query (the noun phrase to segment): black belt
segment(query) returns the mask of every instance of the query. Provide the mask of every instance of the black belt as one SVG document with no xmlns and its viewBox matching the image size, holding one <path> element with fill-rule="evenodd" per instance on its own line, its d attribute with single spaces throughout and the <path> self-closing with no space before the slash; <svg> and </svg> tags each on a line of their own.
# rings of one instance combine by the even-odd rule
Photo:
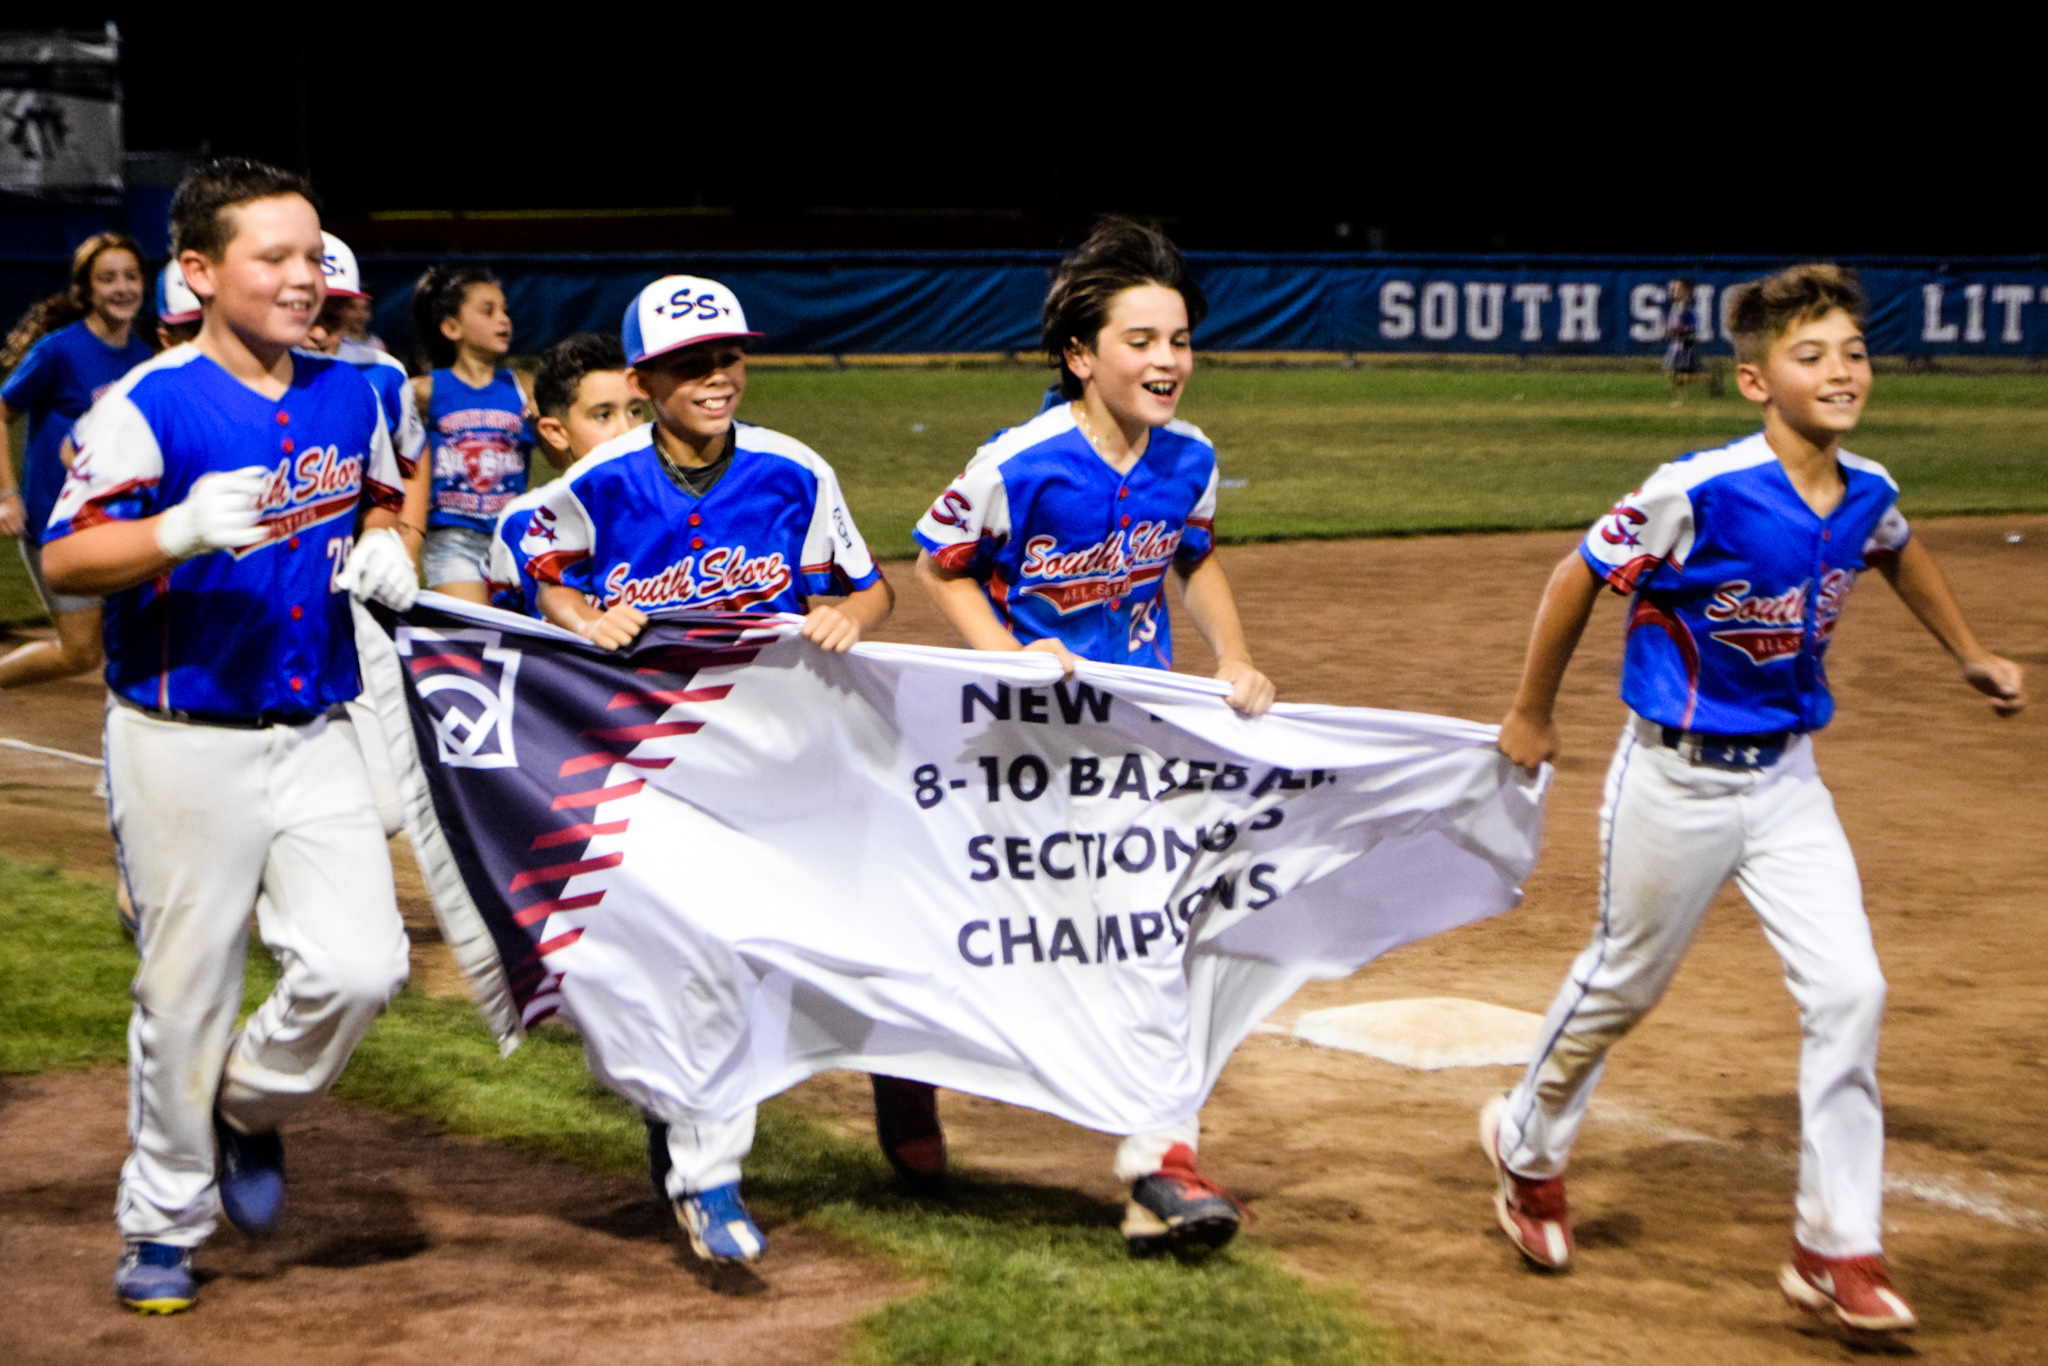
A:
<svg viewBox="0 0 2048 1366">
<path fill-rule="evenodd" d="M 265 711 L 249 717 L 145 706 L 117 693 L 113 695 L 119 704 L 156 719 L 184 724 L 252 731 L 278 726 L 298 727 L 307 725 L 327 714 L 327 710 L 311 711 Z"/>
<path fill-rule="evenodd" d="M 1705 733 L 1668 726 L 1653 726 L 1654 733 L 1665 747 L 1675 751 L 1689 762 L 1720 767 L 1755 769 L 1767 768 L 1777 763 L 1790 745 L 1802 732 L 1786 730 L 1772 733 L 1734 735 Z"/>
</svg>

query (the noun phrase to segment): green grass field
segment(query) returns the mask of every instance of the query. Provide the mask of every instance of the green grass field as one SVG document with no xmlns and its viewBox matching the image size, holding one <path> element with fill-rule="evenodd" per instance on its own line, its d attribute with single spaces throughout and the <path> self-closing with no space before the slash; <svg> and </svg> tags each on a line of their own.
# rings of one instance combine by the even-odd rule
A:
<svg viewBox="0 0 2048 1366">
<path fill-rule="evenodd" d="M 749 1201 L 829 1231 L 928 1287 L 869 1316 L 856 1339 L 854 1361 L 915 1366 L 1080 1366 L 1084 1363 L 1267 1363 L 1329 1366 L 1405 1359 L 1395 1338 L 1345 1304 L 1307 1288 L 1254 1243 L 1241 1242 L 1199 1267 L 1130 1260 L 1117 1229 L 1120 1209 L 1071 1192 L 959 1177 L 943 1199 L 913 1199 L 897 1191 L 876 1147 L 832 1136 L 785 1104 L 765 1106 L 746 1178 Z M 623 1177 L 644 1173 L 645 1135 L 636 1113 L 593 1081 L 569 1031 L 544 1026 L 505 1061 L 467 1001 L 430 999 L 408 988 L 361 1045 L 335 1092 L 344 1099 L 425 1118 L 450 1131 L 492 1138 L 519 1150 Z M 111 888 L 0 858 L 0 1076 L 123 1062 L 134 952 L 117 923 Z M 269 957 L 252 947 L 244 1009 L 253 1009 L 276 979 Z"/>
<path fill-rule="evenodd" d="M 1585 525 L 1663 460 L 1755 430 L 1755 409 L 1738 397 L 1691 396 L 1683 409 L 1671 410 L 1661 375 L 1651 371 L 1210 368 L 1199 369 L 1181 411 L 1217 441 L 1223 476 L 1245 484 L 1223 490 L 1217 527 L 1225 541 L 1554 528 Z M 990 434 L 1036 413 L 1048 372 L 1031 367 L 814 370 L 756 367 L 742 415 L 805 440 L 835 464 L 862 529 L 879 556 L 910 556 L 915 519 Z M 1886 464 L 1901 483 L 1907 515 L 2048 510 L 2048 375 L 1885 373 L 1851 448 Z M 14 556 L 0 556 L 0 622 L 30 620 L 39 612 Z"/>
<path fill-rule="evenodd" d="M 1216 440 L 1223 477 L 1245 483 L 1222 491 L 1217 528 L 1225 542 L 1568 527 L 1587 524 L 1657 464 L 1685 451 L 1717 445 L 1756 429 L 1755 408 L 1739 398 L 1692 397 L 1675 411 L 1656 372 L 1465 371 L 1205 368 L 1197 373 L 1181 411 Z M 1046 376 L 1038 370 L 758 371 L 752 378 L 744 415 L 807 440 L 836 465 L 863 530 L 879 555 L 912 554 L 909 528 L 928 502 L 991 432 L 1034 413 Z M 2048 509 L 2048 376 L 1885 374 L 1851 449 L 1885 463 L 1900 481 L 1908 515 Z"/>
</svg>

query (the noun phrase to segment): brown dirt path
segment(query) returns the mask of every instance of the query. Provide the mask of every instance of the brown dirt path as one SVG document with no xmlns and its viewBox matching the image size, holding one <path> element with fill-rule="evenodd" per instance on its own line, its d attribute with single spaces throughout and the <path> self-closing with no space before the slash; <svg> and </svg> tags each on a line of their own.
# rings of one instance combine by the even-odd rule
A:
<svg viewBox="0 0 2048 1366">
<path fill-rule="evenodd" d="M 1571 1277 L 1531 1276 L 1491 1227 L 1489 1184 L 1471 1129 L 1478 1104 L 1515 1075 L 1497 1068 L 1421 1073 L 1266 1036 L 1239 1051 L 1206 1113 L 1205 1165 L 1251 1200 L 1261 1217 L 1249 1235 L 1449 1362 L 1636 1362 L 1652 1356 L 1750 1362 L 1845 1361 L 1857 1354 L 1782 1306 L 1772 1285 L 1790 1222 L 1797 1025 L 1773 958 L 1746 907 L 1731 893 L 1718 902 L 1666 1002 L 1615 1054 L 1571 1173 L 1584 1256 Z M 1927 1321 L 1910 1352 L 1959 1363 L 2040 1361 L 2048 1328 L 2048 964 L 2039 929 L 2048 899 L 2048 786 L 2042 709 L 2001 724 L 1957 680 L 1946 658 L 1874 576 L 1853 599 L 1831 657 L 1841 716 L 1821 741 L 1821 760 L 1856 848 L 1892 992 L 1882 1067 L 1887 1102 L 1890 1250 L 1902 1286 Z M 1291 698 L 1496 718 L 1505 708 L 1541 582 L 1573 538 L 1543 534 L 1241 547 L 1224 551 L 1258 659 Z M 1355 1001 L 1448 993 L 1540 1012 L 1589 931 L 1597 884 L 1594 829 L 1600 781 L 1622 714 L 1613 692 L 1619 641 L 1618 603 L 1599 611 L 1560 705 L 1566 747 L 1552 799 L 1548 847 L 1520 912 L 1397 951 L 1345 982 L 1312 984 L 1281 1014 Z M 2036 692 L 2048 693 L 2048 518 L 1951 519 L 1922 525 L 1986 641 L 2034 669 Z M 1117 1195 L 1106 1170 L 1113 1141 L 1032 1113 L 948 1093 L 942 1103 L 957 1160 L 1000 1174 Z M 102 1296 L 113 1241 L 104 1219 L 120 1143 L 118 1086 L 96 1100 L 110 1155 L 46 1219 L 88 1253 L 79 1272 L 12 1236 L 14 1191 L 0 1241 L 0 1275 L 55 1279 L 78 1332 L 135 1331 Z M 89 774 L 0 751 L 0 849 L 106 875 L 106 841 Z M 96 692 L 0 698 L 0 733 L 53 745 L 97 737 Z M 314 1348 L 343 1317 L 382 1318 L 383 1263 L 328 1270 L 331 1313 L 288 1319 Z M 359 1180 L 412 1186 L 411 1166 L 438 1159 L 402 1145 L 403 1122 L 362 1115 Z M 865 1080 L 828 1075 L 793 1091 L 790 1101 L 851 1134 L 869 1132 Z M 902 566 L 891 567 L 902 598 L 890 639 L 951 643 Z M 0 1120 L 12 1156 L 17 1128 L 38 1132 L 52 1079 L 12 1084 Z M 489 1335 L 435 1339 L 448 1366 L 495 1355 Z M 565 1197 L 556 1226 L 636 1196 Z M 531 1332 L 574 1334 L 573 1307 L 552 1302 Z M 1203 650 L 1179 619 L 1183 667 L 1202 668 Z M 506 1262 L 536 1255 L 523 1237 L 498 1244 Z M 415 971 L 431 969 L 435 946 L 421 945 Z M 495 1263 L 470 1275 L 513 1276 Z"/>
<path fill-rule="evenodd" d="M 198 1257 L 203 1296 L 196 1310 L 167 1319 L 143 1319 L 115 1307 L 109 1283 L 120 1240 L 110 1224 L 112 1193 L 125 1152 L 125 1078 L 116 1070 L 0 1080 L 0 1209 L 0 1269 L 9 1291 L 0 1326 L 0 1357 L 13 1365 L 114 1362 L 127 1366 L 293 1366 L 581 1362 L 636 1363 L 682 1359 L 821 1364 L 843 1354 L 849 1323 L 909 1287 L 808 1229 L 766 1222 L 774 1257 L 761 1274 L 713 1271 L 692 1259 L 672 1218 L 647 1187 L 513 1154 L 486 1142 L 439 1135 L 425 1124 L 331 1101 L 289 1131 L 293 1211 L 278 1238 L 259 1243 L 224 1227 Z"/>
<path fill-rule="evenodd" d="M 1571 1173 L 1584 1256 L 1571 1277 L 1532 1276 L 1491 1226 L 1490 1183 L 1473 1132 L 1477 1106 L 1516 1078 L 1506 1067 L 1423 1073 L 1273 1037 L 1254 1037 L 1235 1057 L 1205 1115 L 1204 1165 L 1252 1200 L 1261 1218 L 1250 1235 L 1451 1361 L 1549 1363 L 1638 1362 L 1652 1356 L 1752 1363 L 1847 1359 L 1851 1350 L 1781 1304 L 1773 1282 L 1789 1236 L 1796 1128 L 1797 1017 L 1752 913 L 1732 890 L 1718 902 L 1665 1003 L 1614 1055 Z M 1902 1286 L 1927 1321 L 1916 1350 L 1952 1362 L 2048 1360 L 2048 973 L 2048 769 L 2043 768 L 2044 708 L 2002 723 L 1959 680 L 1947 658 L 1874 574 L 1853 598 L 1831 656 L 1840 718 L 1821 739 L 1821 761 L 1858 854 L 1892 994 L 1882 1063 L 1889 1131 L 1889 1249 Z M 1548 571 L 1576 537 L 1532 535 L 1273 545 L 1224 551 L 1256 657 L 1288 698 L 1498 718 L 1509 704 L 1533 607 Z M 1601 783 L 1618 728 L 1619 601 L 1601 605 L 1560 702 L 1565 749 L 1551 801 L 1546 851 L 1519 912 L 1400 950 L 1344 982 L 1311 984 L 1278 1018 L 1327 1005 L 1425 995 L 1462 995 L 1541 1013 L 1590 930 L 1597 892 L 1596 819 Z M 2031 667 L 2036 693 L 2048 695 L 2048 517 L 1930 521 L 1918 530 L 1943 560 L 1984 640 Z M 951 1095 L 944 1106 L 957 1157 L 980 1167 L 1111 1195 L 1110 1141 L 1040 1116 Z M 865 1123 L 861 1087 L 821 1078 L 797 1096 L 854 1131 Z M 891 627 L 914 639 L 945 640 L 922 602 L 909 602 Z M 1202 668 L 1206 652 L 1177 617 L 1183 668 Z"/>
</svg>

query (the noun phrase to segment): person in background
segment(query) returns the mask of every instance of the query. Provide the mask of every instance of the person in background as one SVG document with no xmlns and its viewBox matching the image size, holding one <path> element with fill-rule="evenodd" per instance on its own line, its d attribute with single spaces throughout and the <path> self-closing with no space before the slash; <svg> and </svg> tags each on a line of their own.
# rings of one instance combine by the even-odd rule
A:
<svg viewBox="0 0 2048 1366">
<path fill-rule="evenodd" d="M 522 377 L 500 364 L 511 348 L 513 329 L 502 286 L 492 273 L 479 267 L 430 268 L 416 284 L 413 308 L 416 333 L 433 370 L 413 381 L 415 400 L 426 424 L 429 455 L 417 477 L 429 492 L 422 567 L 428 588 L 483 606 L 490 602 L 487 573 L 492 531 L 499 515 L 526 489 L 527 462 L 534 440 L 532 395 Z"/>
<path fill-rule="evenodd" d="M 371 296 L 363 293 L 342 299 L 341 318 L 344 332 L 349 340 L 379 351 L 389 354 L 389 349 L 385 342 L 371 330 L 374 302 Z"/>
<path fill-rule="evenodd" d="M 1671 390 L 1670 407 L 1682 406 L 1684 387 L 1705 373 L 1697 348 L 1699 330 L 1696 289 L 1691 279 L 1677 278 L 1669 281 L 1667 321 L 1664 334 L 1667 347 L 1662 364 Z"/>
<path fill-rule="evenodd" d="M 352 339 L 348 329 L 353 305 L 367 300 L 361 289 L 359 266 L 352 250 L 341 238 L 323 230 L 323 269 L 327 291 L 319 314 L 307 335 L 307 348 L 352 364 L 377 392 L 401 471 L 407 482 L 407 494 L 398 529 L 409 541 L 408 550 L 419 547 L 425 534 L 427 492 L 425 481 L 416 477 L 416 469 L 425 446 L 425 434 L 412 383 L 403 364 L 385 351 Z"/>
<path fill-rule="evenodd" d="M 203 307 L 186 282 L 180 265 L 173 259 L 159 274 L 156 286 L 156 335 L 160 351 L 192 341 L 197 335 L 203 322 Z"/>
<path fill-rule="evenodd" d="M 106 390 L 135 366 L 150 359 L 154 352 L 133 326 L 144 299 L 145 279 L 139 245 L 123 233 L 100 233 L 86 239 L 74 251 L 69 289 L 32 305 L 8 336 L 0 362 L 8 377 L 0 390 L 0 423 L 28 422 L 22 482 L 16 488 L 11 460 L 0 460 L 0 534 L 17 536 L 22 559 L 57 632 L 57 639 L 33 641 L 0 659 L 0 690 L 69 677 L 97 669 L 102 661 L 101 606 L 98 597 L 51 592 L 40 565 L 44 534 L 68 469 L 67 442 L 74 425 Z"/>
<path fill-rule="evenodd" d="M 534 400 L 539 416 L 533 424 L 541 453 L 556 471 L 566 470 L 600 446 L 645 421 L 629 386 L 623 345 L 616 335 L 585 332 L 566 337 L 542 354 L 534 375 Z M 538 615 L 537 590 L 520 550 L 532 513 L 553 486 L 549 480 L 517 498 L 499 515 L 487 566 L 492 603 L 505 610 Z"/>
</svg>

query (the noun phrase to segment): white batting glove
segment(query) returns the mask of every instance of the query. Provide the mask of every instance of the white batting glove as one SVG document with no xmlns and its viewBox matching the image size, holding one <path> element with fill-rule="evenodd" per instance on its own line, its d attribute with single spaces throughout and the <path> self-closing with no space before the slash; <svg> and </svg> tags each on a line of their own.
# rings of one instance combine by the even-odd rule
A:
<svg viewBox="0 0 2048 1366">
<path fill-rule="evenodd" d="M 408 611 L 415 603 L 419 592 L 418 573 L 397 530 L 389 528 L 366 531 L 360 538 L 335 580 L 336 585 L 360 600 L 378 602 L 397 612 Z"/>
<path fill-rule="evenodd" d="M 248 467 L 234 471 L 210 473 L 196 480 L 187 499 L 163 513 L 157 521 L 156 538 L 161 551 L 174 561 L 183 561 L 205 552 L 256 545 L 267 538 L 268 532 L 260 526 L 260 502 L 269 472 L 260 467 Z"/>
</svg>

